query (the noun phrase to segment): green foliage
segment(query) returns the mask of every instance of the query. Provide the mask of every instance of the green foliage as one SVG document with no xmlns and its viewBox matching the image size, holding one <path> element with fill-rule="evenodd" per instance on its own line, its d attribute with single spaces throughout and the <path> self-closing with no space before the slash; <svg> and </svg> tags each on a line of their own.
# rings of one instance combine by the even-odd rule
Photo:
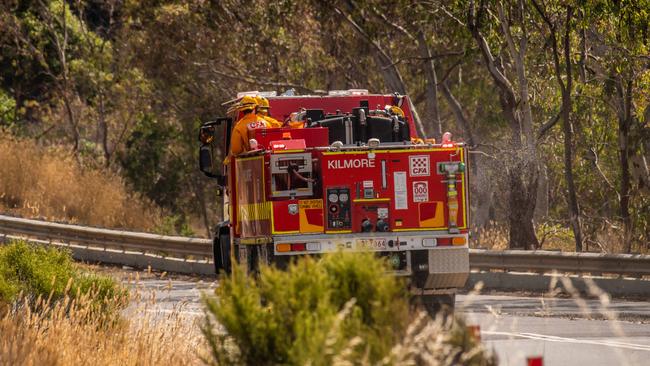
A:
<svg viewBox="0 0 650 366">
<path fill-rule="evenodd" d="M 285 271 L 270 267 L 262 268 L 259 278 L 247 277 L 239 267 L 231 278 L 224 278 L 216 292 L 216 297 L 204 297 L 207 314 L 203 330 L 212 350 L 213 362 L 217 364 L 296 364 L 330 365 L 335 356 L 346 350 L 373 363 L 385 356 L 403 333 L 408 319 L 408 307 L 403 284 L 396 278 L 387 274 L 388 266 L 382 261 L 367 253 L 338 253 L 325 256 L 319 260 L 305 258 L 294 263 Z M 215 321 L 225 328 L 226 334 L 215 332 Z"/>
<path fill-rule="evenodd" d="M 155 232 L 165 235 L 178 235 L 191 237 L 196 235 L 192 229 L 189 225 L 189 218 L 179 215 L 170 215 L 164 217 L 162 222 L 155 230 Z"/>
<path fill-rule="evenodd" d="M 184 163 L 171 153 L 170 148 L 174 138 L 175 131 L 172 127 L 158 120 L 152 114 L 144 114 L 138 121 L 134 130 L 126 143 L 126 147 L 119 157 L 120 164 L 124 170 L 124 174 L 130 184 L 132 184 L 136 191 L 144 193 L 148 198 L 163 206 L 175 208 L 181 188 L 181 182 Z"/>
<path fill-rule="evenodd" d="M 0 303 L 11 303 L 17 300 L 20 293 L 33 301 L 39 298 L 55 301 L 62 299 L 67 295 L 74 298 L 85 295 L 92 294 L 92 298 L 97 310 L 109 313 L 120 307 L 127 293 L 112 278 L 81 272 L 74 263 L 68 251 L 49 247 L 31 245 L 22 241 L 14 241 L 6 245 L 0 246 Z"/>
<path fill-rule="evenodd" d="M 15 100 L 4 91 L 0 88 L 0 125 L 11 125 L 15 122 L 16 118 L 15 112 L 16 110 L 16 104 Z"/>
<path fill-rule="evenodd" d="M 242 90 L 285 90 L 291 88 L 302 94 L 317 90 L 359 88 L 382 93 L 395 92 L 385 73 L 395 67 L 416 105 L 427 132 L 434 131 L 427 65 L 433 65 L 437 74 L 438 110 L 443 129 L 467 139 L 442 88 L 443 82 L 460 104 L 482 154 L 473 154 L 474 173 L 484 177 L 471 180 L 477 198 L 472 209 L 490 214 L 476 223 L 506 222 L 509 186 L 504 173 L 509 171 L 512 158 L 518 155 L 509 146 L 518 127 L 509 124 L 485 62 L 466 24 L 471 2 L 355 1 L 229 1 L 223 2 L 154 0 L 113 2 L 20 1 L 0 3 L 0 125 L 13 124 L 10 131 L 38 138 L 39 144 L 75 144 L 77 158 L 88 165 L 109 167 L 123 174 L 136 192 L 145 195 L 172 214 L 160 228 L 161 232 L 183 231 L 199 217 L 208 229 L 220 219 L 212 183 L 196 172 L 196 131 L 198 123 L 224 114 L 223 102 Z M 587 242 L 596 240 L 597 233 L 622 226 L 621 197 L 629 196 L 634 241 L 641 247 L 649 241 L 648 184 L 647 170 L 641 171 L 644 181 L 635 176 L 626 195 L 622 193 L 623 177 L 619 154 L 619 119 L 629 111 L 627 146 L 631 161 L 650 160 L 646 106 L 650 103 L 650 71 L 647 66 L 649 10 L 648 1 L 589 1 L 577 2 L 538 2 L 555 25 L 559 39 L 568 31 L 573 84 L 571 122 L 574 133 L 574 179 Z M 561 104 L 550 39 L 549 28 L 531 3 L 473 2 L 486 5 L 481 30 L 495 58 L 515 89 L 521 84 L 498 10 L 502 6 L 513 38 L 526 37 L 523 59 L 529 92 L 534 134 L 557 115 Z M 540 164 L 548 177 L 548 221 L 569 227 L 561 123 L 557 123 L 537 143 Z M 574 7 L 573 19 L 565 25 L 568 5 Z M 423 44 L 430 49 L 433 61 L 421 55 Z M 75 121 L 69 121 L 66 100 Z M 561 74 L 568 75 L 562 64 Z"/>
</svg>

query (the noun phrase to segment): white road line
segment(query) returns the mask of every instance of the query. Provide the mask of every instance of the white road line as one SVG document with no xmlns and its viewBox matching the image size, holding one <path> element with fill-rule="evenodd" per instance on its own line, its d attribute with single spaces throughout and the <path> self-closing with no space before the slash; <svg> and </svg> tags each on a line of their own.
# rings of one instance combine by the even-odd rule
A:
<svg viewBox="0 0 650 366">
<path fill-rule="evenodd" d="M 646 351 L 650 351 L 650 345 L 636 344 L 614 341 L 578 339 L 531 333 L 517 333 L 494 331 L 482 331 L 483 334 L 492 335 L 500 335 L 512 337 L 521 338 L 540 340 L 554 342 L 599 345 L 618 348 L 622 348 L 634 350 Z"/>
<path fill-rule="evenodd" d="M 180 311 L 176 309 L 148 309 L 145 311 L 149 313 L 168 314 L 175 313 L 181 315 L 187 315 L 200 316 L 204 315 L 204 313 L 199 311 Z"/>
</svg>

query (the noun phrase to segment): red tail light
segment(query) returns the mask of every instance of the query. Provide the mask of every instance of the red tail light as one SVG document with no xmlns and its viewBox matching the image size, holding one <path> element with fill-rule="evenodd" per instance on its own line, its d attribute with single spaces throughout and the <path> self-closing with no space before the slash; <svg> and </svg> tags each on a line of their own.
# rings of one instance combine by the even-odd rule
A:
<svg viewBox="0 0 650 366">
<path fill-rule="evenodd" d="M 306 250 L 306 246 L 305 243 L 294 243 L 296 244 L 291 244 L 291 251 L 304 251 Z"/>
<path fill-rule="evenodd" d="M 440 246 L 449 246 L 453 243 L 452 242 L 451 238 L 437 238 L 437 245 Z"/>
</svg>

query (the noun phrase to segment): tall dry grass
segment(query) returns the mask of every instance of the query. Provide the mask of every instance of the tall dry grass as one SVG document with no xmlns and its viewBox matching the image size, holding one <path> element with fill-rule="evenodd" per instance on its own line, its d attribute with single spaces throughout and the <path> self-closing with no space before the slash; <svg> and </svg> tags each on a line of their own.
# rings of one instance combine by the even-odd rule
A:
<svg viewBox="0 0 650 366">
<path fill-rule="evenodd" d="M 540 243 L 539 250 L 550 250 L 566 252 L 575 252 L 575 243 L 572 231 L 569 227 L 549 221 L 539 223 L 535 225 L 538 239 Z M 618 227 L 614 225 L 602 225 L 599 229 L 590 231 L 583 242 L 583 250 L 587 251 L 609 253 L 624 253 L 623 236 L 622 227 Z M 475 229 L 474 235 L 471 239 L 470 244 L 473 248 L 482 248 L 492 250 L 507 250 L 509 247 L 509 231 L 506 225 L 496 222 L 491 222 L 479 229 Z M 631 251 L 644 254 L 650 252 L 650 247 L 646 245 L 639 245 L 639 243 L 634 243 Z"/>
<path fill-rule="evenodd" d="M 129 192 L 123 181 L 117 174 L 103 170 L 82 167 L 70 153 L 52 148 L 45 149 L 28 140 L 16 140 L 5 137 L 0 139 L 0 210 L 7 211 L 27 217 L 40 217 L 105 227 L 126 228 L 138 230 L 151 230 L 161 224 L 161 211 L 151 204 Z"/>
<path fill-rule="evenodd" d="M 151 313 L 144 312 L 135 314 L 127 319 L 107 325 L 98 320 L 94 315 L 92 298 L 88 296 L 77 299 L 68 298 L 50 305 L 45 301 L 40 301 L 36 310 L 26 300 L 4 315 L 0 320 L 0 365 L 14 366 L 87 365 L 136 365 L 140 366 L 193 365 L 201 364 L 199 354 L 202 344 L 202 339 L 195 326 L 177 313 L 173 313 L 163 318 L 157 318 Z"/>
</svg>

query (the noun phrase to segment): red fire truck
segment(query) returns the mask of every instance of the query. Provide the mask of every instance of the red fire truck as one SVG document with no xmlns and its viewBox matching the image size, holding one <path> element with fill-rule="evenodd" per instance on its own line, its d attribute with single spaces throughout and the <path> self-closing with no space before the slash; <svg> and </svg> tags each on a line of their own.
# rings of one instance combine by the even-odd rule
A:
<svg viewBox="0 0 650 366">
<path fill-rule="evenodd" d="M 255 271 L 261 263 L 283 266 L 298 255 L 315 255 L 336 251 L 372 251 L 387 258 L 396 275 L 409 277 L 411 290 L 428 310 L 435 311 L 442 305 L 453 307 L 456 289 L 465 285 L 469 271 L 468 253 L 469 197 L 467 168 L 467 149 L 464 144 L 443 139 L 440 143 L 418 139 L 409 96 L 368 94 L 366 90 L 349 90 L 314 96 L 268 96 L 271 116 L 282 122 L 296 115 L 305 120 L 305 128 L 274 128 L 254 130 L 254 136 L 250 136 L 252 150 L 225 160 L 235 114 L 205 123 L 201 128 L 200 168 L 206 175 L 216 178 L 224 199 L 224 220 L 214 232 L 214 263 L 217 271 L 230 271 L 231 258 L 246 264 L 248 271 Z"/>
</svg>

